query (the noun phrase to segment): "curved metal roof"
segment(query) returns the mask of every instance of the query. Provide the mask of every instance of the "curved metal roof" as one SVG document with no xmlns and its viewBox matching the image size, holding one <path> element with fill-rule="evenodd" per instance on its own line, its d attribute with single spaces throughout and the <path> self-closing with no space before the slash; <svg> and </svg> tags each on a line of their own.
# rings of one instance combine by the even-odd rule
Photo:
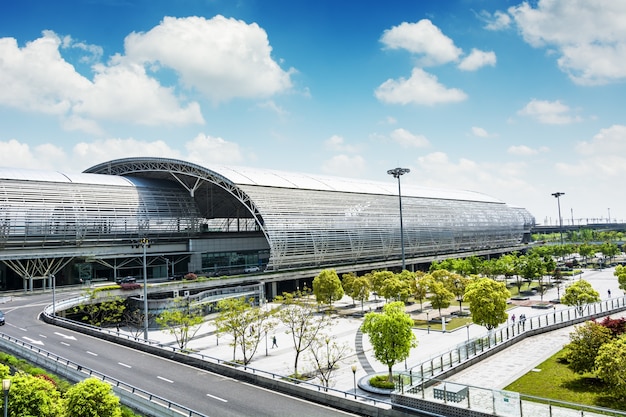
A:
<svg viewBox="0 0 626 417">
<path fill-rule="evenodd" d="M 221 180 L 236 185 L 247 185 L 268 187 L 323 191 L 380 195 L 398 195 L 397 182 L 392 179 L 388 182 L 384 182 L 290 172 L 268 169 L 260 169 L 247 167 L 218 165 L 211 165 L 211 169 L 188 162 L 174 159 L 162 158 L 126 158 L 106 162 L 89 168 L 86 172 L 119 174 L 123 174 L 125 164 L 130 171 L 136 170 L 132 166 L 143 163 L 161 163 L 174 164 L 200 170 L 212 176 L 218 175 Z M 502 201 L 487 195 L 471 191 L 422 187 L 409 184 L 402 184 L 402 195 L 406 197 L 413 197 L 498 203 L 505 204 Z"/>
</svg>

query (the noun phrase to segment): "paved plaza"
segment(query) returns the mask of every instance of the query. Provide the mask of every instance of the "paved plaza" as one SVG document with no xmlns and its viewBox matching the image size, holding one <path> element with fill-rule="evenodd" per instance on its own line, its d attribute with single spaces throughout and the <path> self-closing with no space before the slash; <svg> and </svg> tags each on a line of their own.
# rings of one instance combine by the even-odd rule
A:
<svg viewBox="0 0 626 417">
<path fill-rule="evenodd" d="M 560 350 L 569 340 L 569 334 L 574 328 L 569 327 L 525 339 L 510 347 L 450 377 L 448 381 L 491 389 L 501 389 L 517 379 Z M 339 313 L 333 316 L 333 326 L 327 331 L 339 343 L 344 343 L 352 348 L 352 353 L 341 365 L 332 378 L 331 386 L 340 391 L 354 392 L 354 381 L 375 373 L 385 373 L 387 369 L 375 359 L 367 336 L 358 331 L 363 318 L 353 317 L 350 313 L 362 311 L 360 305 L 355 306 L 348 296 L 334 304 Z M 438 356 L 471 338 L 479 337 L 487 333 L 484 327 L 473 324 L 451 331 L 443 332 L 432 329 L 414 329 L 418 342 L 417 348 L 413 349 L 406 363 L 397 364 L 393 369 L 400 371 Z M 249 367 L 281 375 L 289 375 L 293 373 L 295 354 L 292 340 L 285 327 L 279 326 L 261 342 L 257 352 Z M 223 360 L 233 360 L 233 349 L 226 334 L 218 338 L 211 322 L 204 323 L 188 347 L 199 353 Z M 581 278 L 590 282 L 603 299 L 608 299 L 610 290 L 613 297 L 622 295 L 612 268 L 601 270 L 585 270 Z M 544 310 L 533 308 L 529 305 L 540 301 L 540 295 L 533 295 L 525 302 L 514 304 L 508 312 L 510 316 L 514 314 L 518 317 L 523 313 L 528 317 L 547 313 Z M 150 339 L 165 344 L 175 345 L 174 338 L 166 332 L 150 330 Z M 413 305 L 411 313 L 414 318 L 425 319 L 428 311 L 431 319 L 439 313 L 430 309 L 425 302 L 423 312 L 419 312 L 419 304 Z M 312 370 L 312 365 L 306 353 L 300 357 L 298 370 L 302 373 Z M 365 305 L 365 313 L 383 305 L 383 300 L 370 299 Z M 544 302 L 557 298 L 557 289 L 551 288 L 543 297 Z M 457 310 L 459 305 L 454 303 L 444 314 Z M 272 339 L 275 335 L 278 347 L 272 347 Z M 555 304 L 556 311 L 567 307 Z M 359 395 L 370 395 L 366 392 L 357 389 Z M 356 365 L 356 375 L 352 371 L 352 365 Z M 241 356 L 238 350 L 235 355 L 238 360 Z"/>
</svg>

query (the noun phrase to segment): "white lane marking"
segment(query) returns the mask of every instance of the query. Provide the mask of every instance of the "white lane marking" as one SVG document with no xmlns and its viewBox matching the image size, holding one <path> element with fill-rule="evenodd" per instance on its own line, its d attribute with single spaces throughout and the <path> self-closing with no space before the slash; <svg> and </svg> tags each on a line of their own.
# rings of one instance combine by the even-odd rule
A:
<svg viewBox="0 0 626 417">
<path fill-rule="evenodd" d="M 38 335 L 42 338 L 47 338 L 47 336 L 45 335 L 40 334 Z"/>
<path fill-rule="evenodd" d="M 65 339 L 75 340 L 77 339 L 73 336 L 69 336 L 58 332 L 54 332 L 54 334 L 58 335 L 64 338 Z"/>
<path fill-rule="evenodd" d="M 28 341 L 32 344 L 40 345 L 44 345 L 44 343 L 42 341 L 29 338 L 25 336 L 22 338 Z"/>
<path fill-rule="evenodd" d="M 127 368 L 132 368 L 132 366 L 121 362 L 118 362 L 118 364 Z"/>
<path fill-rule="evenodd" d="M 227 402 L 229 401 L 227 400 L 210 394 L 206 394 L 207 396 L 212 398 L 226 403 Z"/>
<path fill-rule="evenodd" d="M 157 378 L 162 380 L 166 382 L 173 383 L 174 381 L 168 379 L 160 376 L 157 376 Z"/>
<path fill-rule="evenodd" d="M 93 356 L 98 356 L 98 354 L 90 351 L 87 351 L 85 352 Z"/>
<path fill-rule="evenodd" d="M 61 342 L 59 343 L 66 346 L 70 346 L 70 344 L 65 342 Z"/>
</svg>

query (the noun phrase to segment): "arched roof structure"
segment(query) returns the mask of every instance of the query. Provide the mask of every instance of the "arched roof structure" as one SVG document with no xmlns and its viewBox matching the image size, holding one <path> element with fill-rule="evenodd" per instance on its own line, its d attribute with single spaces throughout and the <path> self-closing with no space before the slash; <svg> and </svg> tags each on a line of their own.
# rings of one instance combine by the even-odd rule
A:
<svg viewBox="0 0 626 417">
<path fill-rule="evenodd" d="M 270 249 L 268 269 L 283 270 L 396 259 L 400 257 L 400 226 L 396 182 L 386 183 L 237 167 L 213 166 L 209 169 L 189 162 L 163 158 L 126 158 L 103 163 L 88 169 L 86 173 L 131 177 L 140 177 L 173 181 L 184 187 L 196 202 L 200 217 L 208 221 L 231 219 L 251 219 L 267 239 Z M 402 187 L 403 227 L 407 258 L 429 255 L 465 252 L 481 249 L 503 249 L 519 245 L 530 232 L 534 219 L 525 209 L 513 207 L 486 195 L 467 191 L 444 190 L 406 185 Z"/>
</svg>

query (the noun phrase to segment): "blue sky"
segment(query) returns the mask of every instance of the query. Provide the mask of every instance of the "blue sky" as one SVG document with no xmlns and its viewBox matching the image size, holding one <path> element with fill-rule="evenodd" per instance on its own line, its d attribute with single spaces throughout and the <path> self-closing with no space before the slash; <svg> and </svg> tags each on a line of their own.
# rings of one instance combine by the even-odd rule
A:
<svg viewBox="0 0 626 417">
<path fill-rule="evenodd" d="M 384 1 L 288 0 L 92 0 L 88 1 L 6 0 L 0 6 L 0 166 L 79 172 L 106 160 L 135 156 L 157 156 L 183 159 L 207 166 L 224 164 L 389 181 L 386 170 L 399 166 L 412 169 L 401 181 L 408 184 L 477 191 L 528 209 L 541 224 L 558 222 L 557 202 L 550 194 L 562 191 L 561 211 L 565 225 L 580 219 L 626 220 L 626 196 L 621 185 L 626 176 L 626 2 L 610 0 L 545 0 L 526 2 L 494 0 L 388 0 Z"/>
</svg>

